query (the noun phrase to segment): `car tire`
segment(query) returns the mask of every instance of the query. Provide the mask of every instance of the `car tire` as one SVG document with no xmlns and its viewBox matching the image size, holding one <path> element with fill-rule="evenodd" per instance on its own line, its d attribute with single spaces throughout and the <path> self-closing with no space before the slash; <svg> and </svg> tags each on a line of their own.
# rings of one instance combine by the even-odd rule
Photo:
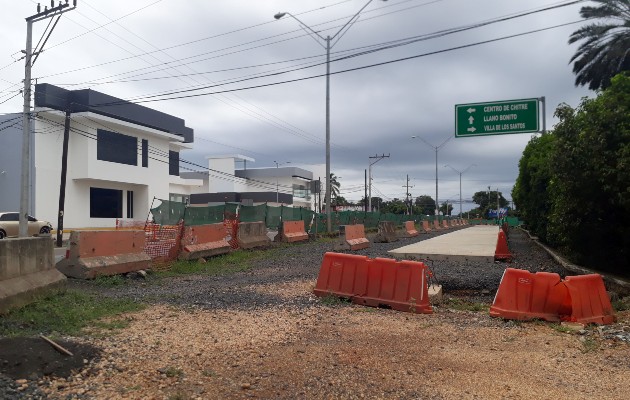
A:
<svg viewBox="0 0 630 400">
<path fill-rule="evenodd" d="M 6 234 L 4 230 L 0 230 L 0 240 L 5 238 L 6 236 Z"/>
<path fill-rule="evenodd" d="M 42 227 L 39 232 L 41 234 L 49 234 L 51 231 L 52 230 L 48 227 Z"/>
</svg>

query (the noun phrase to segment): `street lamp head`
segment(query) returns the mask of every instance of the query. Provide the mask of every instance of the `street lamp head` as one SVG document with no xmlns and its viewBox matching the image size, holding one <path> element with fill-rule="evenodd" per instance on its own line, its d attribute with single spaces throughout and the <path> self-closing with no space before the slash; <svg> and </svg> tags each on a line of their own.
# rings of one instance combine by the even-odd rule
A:
<svg viewBox="0 0 630 400">
<path fill-rule="evenodd" d="M 275 14 L 274 17 L 277 20 L 281 19 L 283 17 L 288 13 L 285 12 L 279 12 Z"/>
</svg>

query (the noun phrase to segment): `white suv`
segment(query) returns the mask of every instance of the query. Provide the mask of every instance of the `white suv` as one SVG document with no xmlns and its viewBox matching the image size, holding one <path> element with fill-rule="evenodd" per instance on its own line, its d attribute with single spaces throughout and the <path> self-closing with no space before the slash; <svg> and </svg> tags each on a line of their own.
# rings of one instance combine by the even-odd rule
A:
<svg viewBox="0 0 630 400">
<path fill-rule="evenodd" d="M 0 239 L 4 239 L 6 237 L 17 237 L 19 233 L 19 212 L 0 212 Z M 32 216 L 28 216 L 28 235 L 30 236 L 38 234 L 47 234 L 51 232 L 53 226 L 48 222 L 38 220 Z"/>
</svg>

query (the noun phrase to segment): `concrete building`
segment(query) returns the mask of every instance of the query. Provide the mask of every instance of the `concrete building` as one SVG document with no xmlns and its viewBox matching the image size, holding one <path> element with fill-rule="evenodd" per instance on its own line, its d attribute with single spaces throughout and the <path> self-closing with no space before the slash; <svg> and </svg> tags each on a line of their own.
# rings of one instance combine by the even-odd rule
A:
<svg viewBox="0 0 630 400">
<path fill-rule="evenodd" d="M 179 156 L 181 151 L 192 148 L 195 132 L 186 126 L 184 120 L 176 117 L 91 90 L 70 91 L 47 84 L 37 84 L 35 88 L 35 107 L 32 120 L 31 179 L 30 214 L 57 224 L 65 114 L 67 110 L 71 112 L 65 203 L 64 227 L 68 229 L 90 227 L 113 227 L 117 219 L 145 219 L 154 198 L 164 199 L 190 195 L 192 188 L 200 186 L 202 181 L 181 179 L 179 171 Z M 19 211 L 20 197 L 21 145 L 22 138 L 21 114 L 1 116 L 0 129 L 7 127 L 0 135 L 0 211 Z M 17 116 L 18 125 L 13 122 Z"/>
<path fill-rule="evenodd" d="M 190 195 L 190 204 L 197 205 L 220 204 L 226 202 L 241 202 L 248 205 L 267 203 L 271 205 L 285 205 L 313 209 L 314 197 L 311 193 L 310 185 L 313 180 L 313 173 L 305 169 L 288 165 L 266 168 L 248 168 L 248 164 L 254 163 L 255 159 L 241 155 L 208 156 L 208 171 L 192 172 L 183 172 L 182 177 L 189 179 L 199 179 L 203 181 L 203 185 L 191 189 L 195 192 Z"/>
</svg>

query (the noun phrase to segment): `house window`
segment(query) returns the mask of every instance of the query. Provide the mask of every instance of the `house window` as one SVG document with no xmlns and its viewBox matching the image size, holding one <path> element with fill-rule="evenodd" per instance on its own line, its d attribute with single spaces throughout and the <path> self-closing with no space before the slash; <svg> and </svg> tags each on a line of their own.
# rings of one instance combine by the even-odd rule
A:
<svg viewBox="0 0 630 400">
<path fill-rule="evenodd" d="M 123 198 L 123 190 L 118 190 L 109 189 L 90 187 L 90 218 L 122 218 Z"/>
<path fill-rule="evenodd" d="M 179 152 L 173 151 L 169 151 L 169 175 L 179 176 Z"/>
<path fill-rule="evenodd" d="M 132 217 L 133 219 L 133 204 L 134 204 L 133 200 L 133 196 L 134 192 L 132 191 L 127 191 L 127 218 L 131 219 Z"/>
<path fill-rule="evenodd" d="M 149 160 L 148 153 L 148 140 L 144 139 L 142 139 L 142 167 L 148 167 L 148 158 Z"/>
<path fill-rule="evenodd" d="M 98 129 L 97 132 L 97 159 L 99 160 L 130 165 L 137 165 L 137 138 L 132 136 L 124 135 L 119 133 Z"/>
</svg>

